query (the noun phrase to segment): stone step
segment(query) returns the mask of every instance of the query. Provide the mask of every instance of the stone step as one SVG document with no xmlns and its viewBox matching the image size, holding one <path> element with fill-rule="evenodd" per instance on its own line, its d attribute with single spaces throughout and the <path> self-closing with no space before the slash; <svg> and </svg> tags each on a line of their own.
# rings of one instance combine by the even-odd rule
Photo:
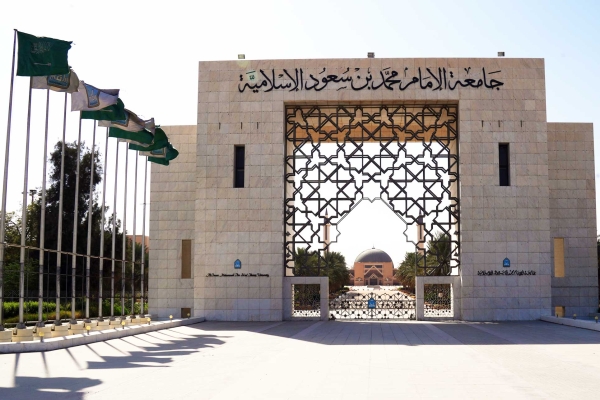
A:
<svg viewBox="0 0 600 400">
<path fill-rule="evenodd" d="M 69 330 L 68 328 L 69 335 L 79 334 L 83 334 L 86 332 L 85 327 L 83 323 L 78 323 L 74 324 L 69 324 Z"/>
<path fill-rule="evenodd" d="M 33 329 L 14 329 L 13 331 L 12 342 L 19 342 L 32 341 L 34 340 L 33 335 Z"/>
<path fill-rule="evenodd" d="M 58 325 L 60 326 L 53 325 L 53 329 L 51 332 L 51 337 L 59 337 L 68 336 L 69 334 L 68 329 L 69 331 L 69 326 L 67 325 Z"/>
<path fill-rule="evenodd" d="M 33 329 L 29 329 L 25 328 L 26 329 L 13 329 L 13 336 L 33 336 Z"/>
<path fill-rule="evenodd" d="M 44 338 L 51 338 L 52 336 L 52 327 L 53 326 L 49 325 L 48 326 L 40 327 L 34 327 L 33 339 L 38 341 L 41 340 L 40 336 L 40 332 L 44 332 Z"/>
<path fill-rule="evenodd" d="M 12 330 L 9 329 L 9 330 L 0 331 L 0 342 L 10 342 L 12 341 L 12 337 L 13 335 Z"/>
<path fill-rule="evenodd" d="M 110 326 L 110 322 L 109 320 L 105 320 L 103 321 L 97 321 L 95 326 L 93 326 L 91 330 L 94 331 L 101 331 L 110 329 L 114 329 L 114 328 Z"/>
</svg>

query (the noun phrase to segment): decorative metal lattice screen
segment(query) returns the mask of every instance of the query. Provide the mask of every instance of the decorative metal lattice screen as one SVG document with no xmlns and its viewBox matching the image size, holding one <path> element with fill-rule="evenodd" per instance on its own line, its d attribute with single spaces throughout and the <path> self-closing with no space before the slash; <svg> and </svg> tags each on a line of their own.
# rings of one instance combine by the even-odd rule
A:
<svg viewBox="0 0 600 400">
<path fill-rule="evenodd" d="M 454 313 L 452 305 L 452 289 L 451 284 L 424 284 L 424 317 L 453 317 Z"/>
<path fill-rule="evenodd" d="M 331 243 L 336 241 L 337 235 L 326 236 L 327 226 L 336 231 L 339 223 L 364 199 L 381 199 L 407 226 L 398 239 L 414 244 L 417 255 L 415 265 L 418 275 L 449 275 L 459 264 L 459 245 L 458 236 L 459 222 L 457 105 L 378 105 L 322 106 L 297 105 L 286 107 L 285 202 L 285 263 L 286 275 L 320 276 L 329 267 L 325 255 Z M 309 257 L 301 256 L 312 252 L 318 253 L 317 261 L 306 262 Z M 418 238 L 410 235 L 418 229 Z"/>
<path fill-rule="evenodd" d="M 293 296 L 292 303 L 292 317 L 320 317 L 321 313 L 320 308 L 320 284 L 293 284 L 292 289 Z"/>
<path fill-rule="evenodd" d="M 390 292 L 386 293 L 358 293 L 352 292 L 340 294 L 329 300 L 329 309 L 330 319 L 407 319 L 412 320 L 416 319 L 415 300 L 413 297 L 401 292 Z"/>
</svg>

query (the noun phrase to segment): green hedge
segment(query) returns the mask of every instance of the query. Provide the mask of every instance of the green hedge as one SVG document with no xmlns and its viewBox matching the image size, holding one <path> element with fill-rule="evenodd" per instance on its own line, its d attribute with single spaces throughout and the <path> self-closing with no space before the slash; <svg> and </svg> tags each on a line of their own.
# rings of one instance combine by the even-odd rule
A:
<svg viewBox="0 0 600 400">
<path fill-rule="evenodd" d="M 19 302 L 3 302 L 4 318 L 10 318 L 19 315 Z M 38 309 L 38 301 L 29 301 L 24 303 L 24 309 L 26 313 L 37 313 Z M 54 312 L 56 307 L 56 302 L 43 302 L 43 312 L 46 313 Z M 60 310 L 66 310 L 63 306 Z"/>
<path fill-rule="evenodd" d="M 7 323 L 10 319 L 16 317 L 18 322 L 19 308 L 19 302 L 3 302 L 4 317 Z M 38 305 L 38 301 L 29 301 L 24 303 L 25 320 L 31 321 L 37 319 Z M 56 302 L 43 302 L 43 313 L 45 318 L 50 319 L 55 319 Z M 131 311 L 131 301 L 127 300 L 125 306 L 124 315 L 140 314 L 140 303 L 135 302 L 133 313 Z M 71 306 L 71 302 L 60 305 L 61 317 L 70 318 Z M 103 302 L 103 315 L 110 315 L 110 300 L 105 299 Z M 114 315 L 121 315 L 121 304 L 119 299 L 115 299 L 114 308 Z M 93 316 L 97 315 L 97 301 L 90 302 L 90 315 Z M 76 311 L 76 315 L 82 314 L 84 308 L 77 303 Z M 144 313 L 148 313 L 148 304 L 144 303 Z"/>
</svg>

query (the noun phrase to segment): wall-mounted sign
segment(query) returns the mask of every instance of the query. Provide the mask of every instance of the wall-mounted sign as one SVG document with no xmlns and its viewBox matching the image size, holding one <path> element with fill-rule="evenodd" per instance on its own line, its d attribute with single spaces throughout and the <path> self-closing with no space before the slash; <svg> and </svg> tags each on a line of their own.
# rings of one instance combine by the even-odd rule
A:
<svg viewBox="0 0 600 400">
<path fill-rule="evenodd" d="M 283 69 L 277 72 L 273 69 L 269 70 L 253 70 L 239 76 L 238 92 L 242 93 L 247 89 L 255 93 L 277 90 L 300 91 L 320 91 L 331 85 L 337 90 L 350 89 L 356 91 L 385 89 L 403 91 L 411 87 L 423 90 L 448 90 L 452 91 L 458 88 L 483 88 L 500 90 L 504 83 L 489 76 L 498 73 L 502 70 L 487 72 L 484 67 L 479 70 L 467 68 L 448 70 L 444 68 L 421 68 L 413 69 L 406 67 L 398 71 L 387 67 L 375 72 L 368 68 L 348 68 L 340 74 L 327 73 L 327 68 L 323 67 L 318 73 L 305 73 L 302 68 L 291 70 Z M 462 78 L 457 77 L 460 73 Z"/>
<path fill-rule="evenodd" d="M 376 307 L 376 300 L 372 298 L 371 297 L 368 301 L 368 309 L 375 309 Z"/>
<path fill-rule="evenodd" d="M 529 275 L 536 275 L 536 272 L 532 270 L 516 270 L 512 269 L 514 270 L 492 270 L 488 271 L 480 270 L 477 273 L 478 276 L 491 276 L 498 275 L 507 276 L 514 275 L 518 276 Z"/>
<path fill-rule="evenodd" d="M 236 259 L 234 263 L 234 269 L 241 269 L 242 265 L 241 261 L 238 259 Z"/>
<path fill-rule="evenodd" d="M 510 267 L 510 260 L 507 258 L 506 257 L 503 261 L 503 267 L 508 268 Z"/>
</svg>

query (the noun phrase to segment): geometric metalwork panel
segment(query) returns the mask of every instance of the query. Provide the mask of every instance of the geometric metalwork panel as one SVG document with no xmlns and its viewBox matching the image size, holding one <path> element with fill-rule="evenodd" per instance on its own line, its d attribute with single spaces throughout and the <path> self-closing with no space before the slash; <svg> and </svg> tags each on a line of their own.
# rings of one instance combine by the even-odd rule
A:
<svg viewBox="0 0 600 400">
<path fill-rule="evenodd" d="M 415 302 L 415 298 L 401 292 L 381 293 L 357 293 L 349 292 L 340 295 L 329 301 L 329 309 L 330 319 L 405 319 L 414 320 L 416 316 Z"/>
<path fill-rule="evenodd" d="M 459 230 L 458 111 L 457 105 L 297 105 L 287 106 L 285 111 L 286 131 L 284 220 L 285 226 L 285 275 L 322 276 L 327 269 L 325 255 L 331 243 L 337 241 L 337 225 L 364 199 L 383 201 L 406 225 L 402 240 L 414 244 L 417 256 L 415 268 L 418 275 L 450 275 L 453 269 L 459 267 Z M 304 263 L 297 255 L 299 248 L 318 253 L 318 262 Z M 331 237 L 325 237 L 325 226 L 331 227 Z M 432 241 L 437 241 L 438 245 L 431 246 Z"/>
<path fill-rule="evenodd" d="M 320 302 L 320 284 L 294 284 L 292 287 L 293 296 L 292 303 L 292 317 L 321 317 Z"/>
<path fill-rule="evenodd" d="M 454 311 L 452 305 L 452 284 L 424 284 L 424 317 L 454 317 Z"/>
</svg>

